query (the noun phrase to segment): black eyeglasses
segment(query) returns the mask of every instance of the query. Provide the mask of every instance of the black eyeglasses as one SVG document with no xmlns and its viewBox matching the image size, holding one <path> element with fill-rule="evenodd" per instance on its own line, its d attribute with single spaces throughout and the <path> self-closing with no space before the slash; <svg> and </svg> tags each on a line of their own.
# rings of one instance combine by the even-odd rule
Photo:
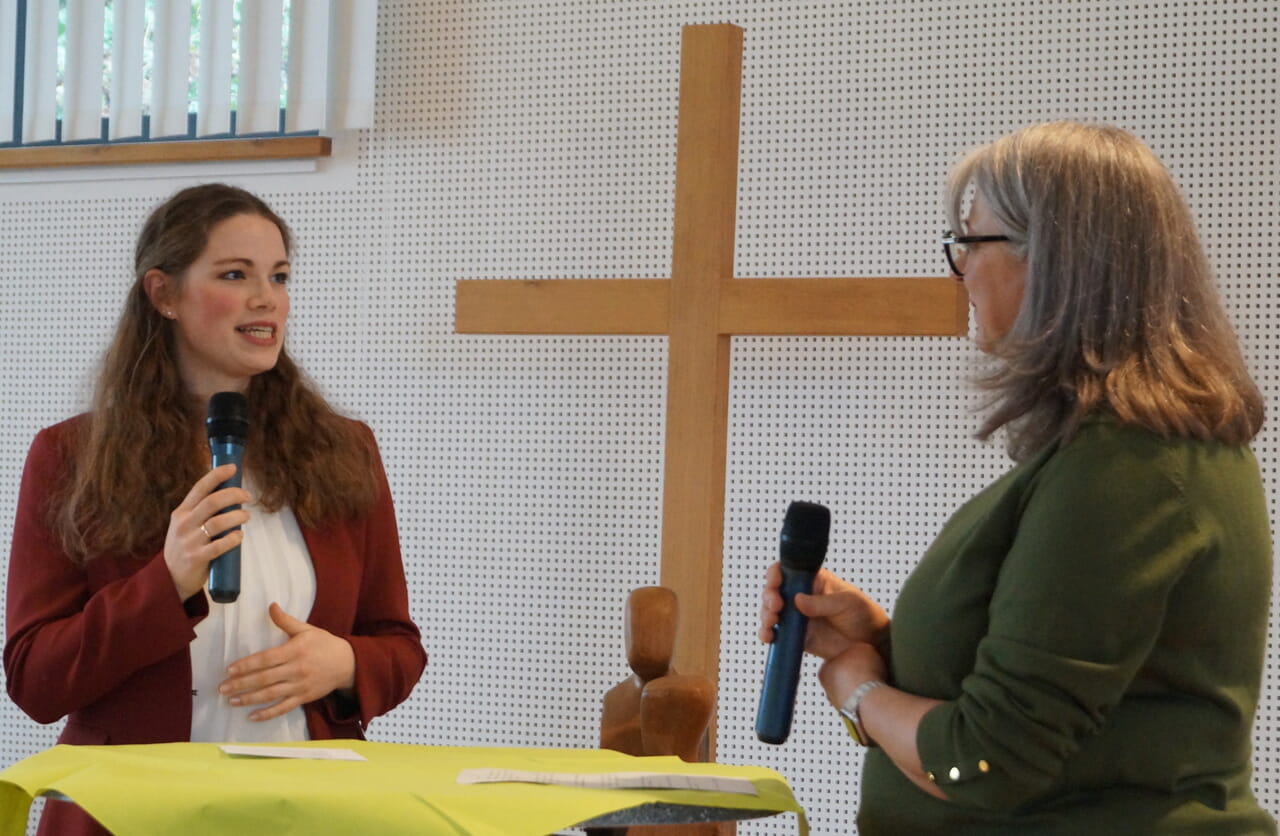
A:
<svg viewBox="0 0 1280 836">
<path fill-rule="evenodd" d="M 986 242 L 1007 241 L 1012 240 L 1006 235 L 955 235 L 948 229 L 944 234 L 942 241 L 944 252 L 950 268 L 956 277 L 963 278 L 964 274 L 957 265 L 956 258 L 966 254 L 969 245 Z"/>
</svg>

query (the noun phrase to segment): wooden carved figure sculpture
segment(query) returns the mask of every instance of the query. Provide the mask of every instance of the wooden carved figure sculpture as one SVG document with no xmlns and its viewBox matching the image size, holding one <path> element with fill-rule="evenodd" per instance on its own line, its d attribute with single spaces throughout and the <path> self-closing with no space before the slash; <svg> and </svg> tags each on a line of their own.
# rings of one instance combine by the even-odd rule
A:
<svg viewBox="0 0 1280 836">
<path fill-rule="evenodd" d="M 678 674 L 671 666 L 676 640 L 678 608 L 675 592 L 663 586 L 635 588 L 628 597 L 624 617 L 624 645 L 632 675 L 608 691 L 604 697 L 600 731 L 600 747 L 640 756 L 676 756 L 688 762 L 706 761 L 708 749 L 708 730 L 714 706 L 714 686 L 706 676 Z M 621 836 L 626 833 L 704 836 L 721 832 L 715 824 L 690 824 L 659 827 L 591 828 L 592 836 Z"/>
<path fill-rule="evenodd" d="M 669 587 L 639 587 L 628 595 L 624 619 L 624 645 L 632 675 L 605 694 L 601 724 L 601 747 L 636 755 L 675 755 L 689 762 L 705 760 L 707 752 L 707 731 L 714 706 L 714 688 L 706 676 L 680 675 L 671 666 L 678 622 L 678 607 L 675 594 Z"/>
</svg>

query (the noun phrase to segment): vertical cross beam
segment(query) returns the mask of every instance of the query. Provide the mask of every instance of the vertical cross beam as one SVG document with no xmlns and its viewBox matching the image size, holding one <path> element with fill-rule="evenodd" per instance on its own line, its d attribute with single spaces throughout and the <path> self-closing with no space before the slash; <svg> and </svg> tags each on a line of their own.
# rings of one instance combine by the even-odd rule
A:
<svg viewBox="0 0 1280 836">
<path fill-rule="evenodd" d="M 721 294 L 733 277 L 743 29 L 730 25 L 687 27 L 682 42 L 672 265 L 669 312 L 668 396 L 663 506 L 661 583 L 677 592 L 681 616 L 674 663 L 681 672 L 703 674 L 718 682 L 724 507 L 728 410 L 730 336 L 720 329 Z"/>
</svg>

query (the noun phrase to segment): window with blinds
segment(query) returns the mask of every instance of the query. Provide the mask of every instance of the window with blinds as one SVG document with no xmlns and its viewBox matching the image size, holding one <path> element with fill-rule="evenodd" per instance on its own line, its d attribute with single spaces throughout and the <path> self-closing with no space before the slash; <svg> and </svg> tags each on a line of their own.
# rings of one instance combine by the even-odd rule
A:
<svg viewBox="0 0 1280 836">
<path fill-rule="evenodd" d="M 311 134 L 372 127 L 376 9 L 374 0 L 7 0 L 0 0 L 0 147 Z"/>
</svg>

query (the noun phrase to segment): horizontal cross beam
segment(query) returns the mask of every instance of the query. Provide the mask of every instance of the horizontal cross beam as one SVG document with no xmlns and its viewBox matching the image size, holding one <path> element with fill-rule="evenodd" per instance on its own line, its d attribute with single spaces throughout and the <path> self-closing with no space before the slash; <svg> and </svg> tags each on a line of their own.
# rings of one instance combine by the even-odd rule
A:
<svg viewBox="0 0 1280 836">
<path fill-rule="evenodd" d="M 772 278 L 764 279 L 737 279 L 720 283 L 717 333 L 727 335 L 908 335 L 951 336 L 963 334 L 967 326 L 967 297 L 960 284 L 949 278 Z M 498 334 L 666 335 L 670 333 L 670 279 L 579 279 L 575 280 L 467 280 L 456 282 L 456 332 Z"/>
</svg>

